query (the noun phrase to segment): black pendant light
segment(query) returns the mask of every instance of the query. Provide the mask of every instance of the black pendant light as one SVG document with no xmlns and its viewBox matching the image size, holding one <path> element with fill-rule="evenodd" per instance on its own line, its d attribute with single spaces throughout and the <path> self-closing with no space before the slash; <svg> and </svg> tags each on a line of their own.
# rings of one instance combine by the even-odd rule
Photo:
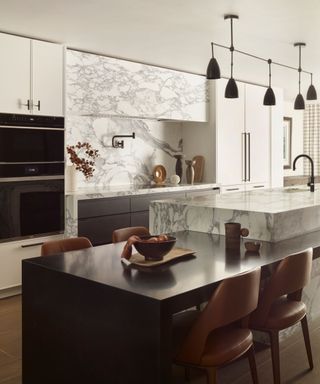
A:
<svg viewBox="0 0 320 384">
<path fill-rule="evenodd" d="M 301 70 L 302 72 L 301 63 L 301 47 L 306 46 L 306 44 L 304 43 L 299 42 L 294 44 L 295 48 L 297 45 L 299 48 L 299 65 L 298 69 L 299 77 L 299 92 L 295 100 L 294 107 L 294 109 L 298 110 L 302 110 L 305 109 L 305 103 L 303 97 L 301 93 Z"/>
<path fill-rule="evenodd" d="M 231 75 L 226 87 L 225 92 L 225 97 L 228 98 L 238 98 L 238 88 L 236 83 L 233 77 L 233 55 L 234 51 L 233 38 L 233 19 L 237 19 L 240 18 L 236 15 L 225 15 L 224 17 L 225 21 L 226 19 L 230 19 L 231 25 L 231 43 L 230 47 L 231 57 Z"/>
<path fill-rule="evenodd" d="M 270 59 L 268 59 L 269 71 L 269 85 L 267 89 L 264 97 L 263 104 L 267 106 L 272 106 L 276 104 L 276 101 L 274 92 L 272 88 L 271 87 L 271 68 L 272 60 Z"/>
<path fill-rule="evenodd" d="M 220 73 L 220 69 L 217 61 L 214 56 L 214 49 L 213 42 L 211 42 L 212 57 L 209 62 L 207 69 L 207 71 L 206 78 L 210 80 L 213 79 L 220 79 L 221 77 Z"/>
<path fill-rule="evenodd" d="M 311 83 L 308 89 L 306 98 L 308 99 L 306 100 L 317 100 L 317 93 L 315 88 L 313 84 L 313 75 L 311 72 L 310 76 L 311 74 Z"/>
</svg>

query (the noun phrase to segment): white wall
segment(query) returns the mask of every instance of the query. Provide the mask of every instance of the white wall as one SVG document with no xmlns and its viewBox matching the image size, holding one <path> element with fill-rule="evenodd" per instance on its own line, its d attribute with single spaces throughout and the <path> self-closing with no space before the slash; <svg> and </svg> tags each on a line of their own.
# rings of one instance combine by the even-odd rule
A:
<svg viewBox="0 0 320 384">
<path fill-rule="evenodd" d="M 285 101 L 284 106 L 284 116 L 292 118 L 292 157 L 291 155 L 292 163 L 296 156 L 303 153 L 303 111 L 294 110 L 294 103 Z M 299 159 L 297 163 L 296 172 L 291 169 L 284 169 L 284 176 L 294 176 L 303 175 L 303 161 Z"/>
</svg>

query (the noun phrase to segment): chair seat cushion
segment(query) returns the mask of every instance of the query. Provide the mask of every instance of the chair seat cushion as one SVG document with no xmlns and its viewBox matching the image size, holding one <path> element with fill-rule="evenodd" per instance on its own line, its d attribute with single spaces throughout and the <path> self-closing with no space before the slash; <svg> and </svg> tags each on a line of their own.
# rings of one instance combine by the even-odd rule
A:
<svg viewBox="0 0 320 384">
<path fill-rule="evenodd" d="M 281 297 L 273 303 L 268 316 L 265 323 L 263 324 L 254 321 L 254 317 L 252 324 L 250 321 L 250 325 L 252 325 L 252 328 L 262 328 L 280 330 L 285 329 L 293 325 L 301 320 L 306 314 L 306 307 L 304 303 L 300 301 L 295 301 L 289 300 L 285 297 Z"/>
<path fill-rule="evenodd" d="M 249 329 L 241 328 L 237 325 L 229 325 L 231 326 L 224 327 L 212 332 L 207 339 L 205 349 L 201 361 L 201 365 L 206 366 L 219 366 L 224 364 L 237 358 L 247 351 L 252 346 L 252 334 Z M 199 315 L 199 311 L 188 310 L 175 315 L 173 319 L 173 357 L 177 356 L 177 353 L 192 325 Z"/>
<path fill-rule="evenodd" d="M 205 349 L 200 363 L 204 366 L 219 366 L 238 358 L 248 350 L 252 345 L 253 339 L 251 331 L 245 328 L 231 327 L 225 327 L 212 332 L 209 336 L 207 340 Z"/>
</svg>

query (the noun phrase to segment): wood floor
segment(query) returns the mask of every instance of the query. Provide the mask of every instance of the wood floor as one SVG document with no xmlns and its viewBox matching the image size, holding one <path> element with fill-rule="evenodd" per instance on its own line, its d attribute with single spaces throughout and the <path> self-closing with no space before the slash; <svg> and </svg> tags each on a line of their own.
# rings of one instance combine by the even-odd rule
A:
<svg viewBox="0 0 320 384">
<path fill-rule="evenodd" d="M 21 384 L 21 296 L 14 297 L 0 300 L 0 384 Z M 314 363 L 315 367 L 313 371 L 308 370 L 308 364 L 302 337 L 300 333 L 300 329 L 293 335 L 281 344 L 281 368 L 282 384 L 302 383 L 307 384 L 316 384 L 320 383 L 320 317 L 315 320 L 309 320 L 310 332 L 313 350 Z M 220 370 L 218 374 L 218 384 L 251 384 L 251 379 L 248 364 L 246 360 L 241 360 Z M 266 348 L 260 349 L 256 354 L 259 379 L 260 384 L 272 384 L 272 371 L 271 364 L 270 349 Z M 205 384 L 206 382 L 204 375 L 201 371 L 192 370 L 190 384 Z M 174 384 L 180 384 L 184 383 L 184 372 L 182 368 L 175 366 L 173 370 L 174 374 Z"/>
</svg>

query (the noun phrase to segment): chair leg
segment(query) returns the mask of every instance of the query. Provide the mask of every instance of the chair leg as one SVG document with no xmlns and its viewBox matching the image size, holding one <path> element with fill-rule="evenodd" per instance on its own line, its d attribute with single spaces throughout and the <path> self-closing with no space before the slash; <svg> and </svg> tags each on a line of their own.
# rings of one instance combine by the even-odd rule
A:
<svg viewBox="0 0 320 384">
<path fill-rule="evenodd" d="M 280 384 L 281 380 L 280 379 L 280 366 L 279 345 L 279 332 L 275 330 L 276 331 L 270 331 L 269 333 L 271 345 L 272 362 L 273 368 L 273 372 L 274 384 Z"/>
<path fill-rule="evenodd" d="M 189 367 L 185 367 L 185 381 L 189 382 L 190 380 L 190 369 Z"/>
<path fill-rule="evenodd" d="M 310 369 L 311 371 L 313 368 L 313 360 L 311 346 L 309 334 L 307 318 L 306 316 L 301 320 L 301 324 L 303 332 L 304 340 L 308 358 Z"/>
<path fill-rule="evenodd" d="M 206 369 L 207 377 L 207 384 L 216 384 L 216 368 L 208 368 Z"/>
<path fill-rule="evenodd" d="M 253 384 L 258 384 L 258 377 L 257 373 L 256 362 L 255 357 L 253 344 L 252 347 L 248 350 L 247 355 L 249 361 L 251 373 Z"/>
</svg>

